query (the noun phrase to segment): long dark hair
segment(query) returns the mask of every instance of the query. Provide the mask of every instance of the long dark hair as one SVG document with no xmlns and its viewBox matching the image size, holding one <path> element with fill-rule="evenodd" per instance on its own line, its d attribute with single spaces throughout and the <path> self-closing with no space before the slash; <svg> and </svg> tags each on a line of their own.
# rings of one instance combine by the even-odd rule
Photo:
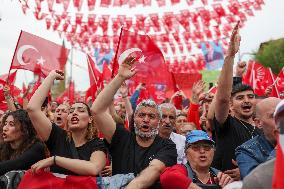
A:
<svg viewBox="0 0 284 189">
<path fill-rule="evenodd" d="M 14 159 L 18 156 L 20 155 L 32 146 L 35 142 L 40 141 L 37 137 L 36 131 L 35 130 L 29 117 L 27 112 L 26 111 L 22 109 L 18 109 L 18 110 L 11 112 L 7 113 L 3 118 L 1 125 L 2 129 L 6 120 L 10 114 L 14 119 L 14 123 L 19 123 L 20 129 L 22 133 L 23 141 L 17 149 L 12 149 L 9 143 L 5 142 L 2 145 L 0 153 L 0 161 Z M 1 128 L 1 134 L 3 132 Z"/>
</svg>

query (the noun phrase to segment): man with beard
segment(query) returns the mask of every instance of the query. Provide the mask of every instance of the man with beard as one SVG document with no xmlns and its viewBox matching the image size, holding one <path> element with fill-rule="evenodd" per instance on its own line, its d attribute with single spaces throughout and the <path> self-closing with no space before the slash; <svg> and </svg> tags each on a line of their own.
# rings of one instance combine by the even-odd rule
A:
<svg viewBox="0 0 284 189">
<path fill-rule="evenodd" d="M 159 136 L 163 138 L 167 138 L 172 140 L 176 145 L 177 153 L 178 154 L 177 161 L 178 164 L 187 162 L 184 151 L 185 145 L 185 137 L 179 134 L 173 132 L 174 126 L 175 128 L 176 114 L 176 109 L 174 105 L 170 103 L 164 103 L 160 105 L 159 104 L 160 111 L 161 109 L 162 117 L 161 122 L 159 128 Z"/>
<path fill-rule="evenodd" d="M 101 92 L 97 97 L 92 107 L 93 115 L 99 130 L 103 133 L 106 140 L 109 144 L 109 149 L 112 159 L 112 167 L 113 175 L 120 174 L 134 173 L 137 176 L 128 184 L 127 189 L 136 188 L 134 189 L 145 188 L 156 188 L 157 182 L 162 171 L 168 166 L 176 165 L 177 154 L 175 144 L 169 139 L 164 139 L 157 135 L 158 133 L 158 127 L 161 119 L 161 115 L 155 102 L 151 100 L 144 100 L 138 105 L 134 114 L 134 123 L 135 133 L 132 133 L 123 127 L 121 126 L 117 126 L 111 116 L 107 112 L 108 107 L 111 105 L 113 97 L 123 82 L 133 76 L 136 72 L 134 68 L 132 68 L 135 58 L 128 56 L 120 66 L 117 74 L 114 78 Z"/>
<path fill-rule="evenodd" d="M 257 103 L 256 108 L 256 115 L 255 122 L 259 128 L 261 128 L 264 133 L 251 139 L 246 142 L 240 146 L 236 150 L 236 157 L 239 168 L 241 174 L 241 178 L 243 178 L 249 174 L 252 170 L 260 164 L 264 162 L 269 158 L 277 143 L 277 136 L 278 134 L 275 121 L 273 115 L 274 112 L 277 105 L 281 100 L 281 99 L 273 97 L 269 97 Z"/>
<path fill-rule="evenodd" d="M 252 117 L 255 104 L 255 97 L 253 89 L 250 86 L 240 83 L 233 86 L 233 69 L 235 54 L 238 52 L 240 43 L 240 37 L 238 33 L 239 22 L 234 29 L 231 37 L 229 47 L 219 79 L 218 84 L 218 89 L 216 94 L 215 111 L 215 115 L 213 119 L 216 138 L 216 150 L 212 166 L 231 176 L 235 180 L 240 180 L 240 173 L 235 160 L 235 149 L 248 140 L 260 134 L 260 130 L 256 127 L 254 125 Z"/>
</svg>

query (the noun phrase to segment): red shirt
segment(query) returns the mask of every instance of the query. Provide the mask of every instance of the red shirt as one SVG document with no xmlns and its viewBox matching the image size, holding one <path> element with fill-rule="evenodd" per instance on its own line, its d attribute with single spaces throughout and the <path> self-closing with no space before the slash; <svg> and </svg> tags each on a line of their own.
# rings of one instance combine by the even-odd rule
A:
<svg viewBox="0 0 284 189">
<path fill-rule="evenodd" d="M 171 167 L 166 168 L 164 172 L 160 175 L 160 179 L 161 185 L 163 189 L 187 189 L 191 183 L 192 182 L 190 178 L 188 178 L 187 173 L 187 171 L 184 165 L 178 164 Z"/>
<path fill-rule="evenodd" d="M 199 104 L 195 104 L 191 103 L 188 111 L 187 118 L 189 122 L 193 122 L 196 126 L 197 131 L 198 130 L 201 130 L 200 124 L 199 119 L 200 121 L 199 110 Z"/>
</svg>

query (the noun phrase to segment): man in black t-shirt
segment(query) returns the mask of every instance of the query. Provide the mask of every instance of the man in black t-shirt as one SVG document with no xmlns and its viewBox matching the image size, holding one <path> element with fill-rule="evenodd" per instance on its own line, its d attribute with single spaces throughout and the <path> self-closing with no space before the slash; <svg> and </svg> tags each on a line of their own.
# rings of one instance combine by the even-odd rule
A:
<svg viewBox="0 0 284 189">
<path fill-rule="evenodd" d="M 155 102 L 151 100 L 143 100 L 137 107 L 134 114 L 134 123 L 135 133 L 131 133 L 122 126 L 117 126 L 112 118 L 108 113 L 107 110 L 111 103 L 116 92 L 125 80 L 126 80 L 133 76 L 135 72 L 132 68 L 135 59 L 132 57 L 127 57 L 120 66 L 118 73 L 115 77 L 100 93 L 92 106 L 93 115 L 99 130 L 103 133 L 106 140 L 109 144 L 109 149 L 112 159 L 112 168 L 113 174 L 118 174 L 135 173 L 136 177 L 128 184 L 127 189 L 136 188 L 134 189 L 145 188 L 153 188 L 153 184 L 157 182 L 162 171 L 168 166 L 176 165 L 177 155 L 175 144 L 169 139 L 164 139 L 158 136 L 158 128 L 161 118 L 161 114 Z"/>
<path fill-rule="evenodd" d="M 235 180 L 240 180 L 240 173 L 235 162 L 235 150 L 238 146 L 257 135 L 260 134 L 260 130 L 254 126 L 252 117 L 255 105 L 255 97 L 253 89 L 250 86 L 239 83 L 233 86 L 233 68 L 235 55 L 239 49 L 240 39 L 238 32 L 238 23 L 233 32 L 230 41 L 229 47 L 219 79 L 218 84 L 218 89 L 215 98 L 215 109 L 214 126 L 216 137 L 216 151 L 214 156 L 213 165 L 216 168 L 231 176 Z"/>
</svg>

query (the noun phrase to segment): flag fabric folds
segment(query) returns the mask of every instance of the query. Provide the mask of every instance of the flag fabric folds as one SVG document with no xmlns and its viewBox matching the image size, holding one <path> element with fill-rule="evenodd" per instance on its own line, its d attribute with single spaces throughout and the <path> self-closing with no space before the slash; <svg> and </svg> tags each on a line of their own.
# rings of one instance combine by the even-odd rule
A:
<svg viewBox="0 0 284 189">
<path fill-rule="evenodd" d="M 62 46 L 47 40 L 31 34 L 24 31 L 21 31 L 16 48 L 14 54 L 10 69 L 23 69 L 31 71 L 45 78 L 51 70 L 58 69 L 63 70 L 65 64 L 69 53 L 69 50 Z"/>
<path fill-rule="evenodd" d="M 283 180 L 284 174 L 284 124 L 280 124 L 280 131 L 278 141 L 278 146 L 276 152 L 276 156 L 274 172 L 272 187 L 272 189 L 283 189 L 284 183 L 284 178 Z M 284 121 L 282 121 L 279 123 L 284 123 Z"/>
<path fill-rule="evenodd" d="M 119 66 L 129 55 L 135 57 L 136 61 L 135 65 L 137 72 L 135 76 L 130 79 L 136 83 L 144 83 L 148 86 L 151 86 L 153 84 L 165 85 L 173 91 L 173 85 L 172 78 L 167 66 L 166 66 L 164 58 L 162 53 L 156 45 L 149 36 L 145 35 L 141 35 L 137 33 L 132 32 L 122 28 L 116 52 L 113 63 L 112 76 L 113 78 L 117 74 Z"/>
<path fill-rule="evenodd" d="M 10 91 L 11 95 L 20 95 L 17 93 L 19 93 L 17 89 L 18 89 L 14 84 L 16 77 L 17 71 L 14 72 L 9 74 L 5 74 L 0 76 L 0 102 L 4 101 L 5 100 L 4 93 L 4 87 L 7 83 L 10 87 Z"/>
<path fill-rule="evenodd" d="M 86 189 L 97 189 L 99 188 L 96 181 L 96 177 L 84 176 L 65 176 L 65 178 L 58 177 L 49 172 L 46 172 L 42 171 L 38 174 L 32 174 L 30 170 L 25 173 L 25 174 L 21 180 L 20 185 L 19 183 L 18 189 L 28 189 L 26 188 L 33 189 L 70 189 L 68 188 L 79 189 L 83 188 Z"/>
</svg>

